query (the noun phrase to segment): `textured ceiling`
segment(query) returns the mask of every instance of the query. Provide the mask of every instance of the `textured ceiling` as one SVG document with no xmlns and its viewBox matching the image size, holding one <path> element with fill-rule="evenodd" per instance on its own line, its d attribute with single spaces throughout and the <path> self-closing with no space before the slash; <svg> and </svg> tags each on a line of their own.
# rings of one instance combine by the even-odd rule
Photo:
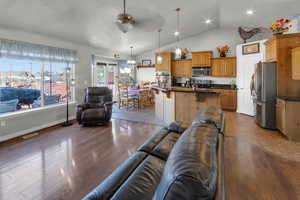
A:
<svg viewBox="0 0 300 200">
<path fill-rule="evenodd" d="M 161 35 L 162 44 L 167 44 L 174 41 L 173 33 L 176 28 L 176 14 L 174 10 L 178 7 L 182 8 L 181 15 L 181 37 L 183 38 L 199 34 L 204 31 L 218 27 L 257 26 L 267 26 L 275 17 L 292 17 L 300 14 L 300 0 L 208 0 L 210 1 L 199 0 L 127 0 L 127 12 L 133 16 L 137 22 L 136 27 L 128 33 L 124 34 L 118 30 L 114 23 L 117 15 L 122 11 L 122 0 L 25 0 L 0 0 L 0 26 L 51 36 L 81 44 L 109 49 L 116 52 L 128 54 L 130 51 L 130 45 L 134 45 L 134 53 L 137 54 L 157 47 L 157 30 L 160 28 L 164 29 Z M 245 14 L 247 9 L 254 9 L 255 13 L 252 17 Z M 209 18 L 213 20 L 210 25 L 205 24 L 205 20 Z"/>
</svg>

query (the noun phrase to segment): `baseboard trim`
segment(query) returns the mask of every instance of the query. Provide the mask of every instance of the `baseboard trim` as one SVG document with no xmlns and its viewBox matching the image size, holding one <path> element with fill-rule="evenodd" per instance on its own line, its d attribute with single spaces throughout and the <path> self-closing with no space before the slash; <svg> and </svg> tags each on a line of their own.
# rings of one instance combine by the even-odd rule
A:
<svg viewBox="0 0 300 200">
<path fill-rule="evenodd" d="M 23 136 L 30 133 L 51 127 L 62 123 L 65 122 L 65 119 L 60 119 L 62 120 L 59 120 L 52 122 L 39 126 L 35 127 L 25 130 L 19 131 L 15 133 L 10 134 L 8 135 L 0 136 L 0 142 L 4 142 L 18 137 Z M 72 116 L 68 119 L 73 120 L 77 117 L 73 116 Z"/>
</svg>

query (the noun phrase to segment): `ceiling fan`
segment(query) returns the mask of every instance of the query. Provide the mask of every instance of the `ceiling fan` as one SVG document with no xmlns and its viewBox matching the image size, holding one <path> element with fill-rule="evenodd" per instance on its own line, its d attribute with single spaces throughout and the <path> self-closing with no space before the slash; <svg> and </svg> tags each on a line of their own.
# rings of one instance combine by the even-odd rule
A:
<svg viewBox="0 0 300 200">
<path fill-rule="evenodd" d="M 131 15 L 126 13 L 126 0 L 123 0 L 123 13 L 119 14 L 115 23 L 116 23 L 117 26 L 123 33 L 127 33 L 130 29 L 134 28 L 133 27 L 136 23 L 136 22 Z"/>
</svg>

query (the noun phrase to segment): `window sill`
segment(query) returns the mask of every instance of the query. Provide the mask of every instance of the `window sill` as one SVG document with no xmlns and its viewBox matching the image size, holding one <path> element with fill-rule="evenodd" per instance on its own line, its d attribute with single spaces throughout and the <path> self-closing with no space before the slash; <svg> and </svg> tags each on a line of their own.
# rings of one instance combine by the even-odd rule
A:
<svg viewBox="0 0 300 200">
<path fill-rule="evenodd" d="M 61 103 L 63 104 L 58 104 L 46 106 L 38 108 L 31 109 L 22 111 L 18 111 L 4 114 L 0 114 L 0 120 L 6 120 L 11 119 L 13 118 L 27 115 L 29 113 L 34 113 L 43 112 L 49 110 L 51 110 L 57 108 L 64 107 L 68 104 L 64 103 Z M 76 104 L 76 102 L 74 101 L 69 103 L 69 106 L 72 106 Z"/>
</svg>

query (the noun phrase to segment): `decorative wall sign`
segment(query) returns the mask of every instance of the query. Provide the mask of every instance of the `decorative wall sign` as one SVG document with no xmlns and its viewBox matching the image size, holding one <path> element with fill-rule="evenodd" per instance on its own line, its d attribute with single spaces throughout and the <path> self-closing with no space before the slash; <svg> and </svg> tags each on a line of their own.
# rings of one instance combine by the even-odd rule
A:
<svg viewBox="0 0 300 200">
<path fill-rule="evenodd" d="M 251 54 L 255 54 L 260 52 L 260 43 L 255 43 L 253 44 L 243 45 L 242 48 L 242 54 L 245 55 Z"/>
<path fill-rule="evenodd" d="M 142 66 L 150 66 L 151 64 L 151 60 L 142 60 Z"/>
</svg>

